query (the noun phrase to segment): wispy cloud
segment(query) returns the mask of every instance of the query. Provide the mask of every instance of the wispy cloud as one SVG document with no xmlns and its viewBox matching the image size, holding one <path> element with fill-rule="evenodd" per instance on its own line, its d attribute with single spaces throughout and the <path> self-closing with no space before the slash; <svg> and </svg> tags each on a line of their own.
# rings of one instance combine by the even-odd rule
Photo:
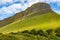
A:
<svg viewBox="0 0 60 40">
<path fill-rule="evenodd" d="M 33 4 L 40 1 L 39 0 L 0 0 L 0 5 L 1 7 L 0 7 L 0 15 L 2 15 L 2 16 L 0 16 L 0 18 L 4 19 L 3 18 L 6 18 L 12 15 L 11 14 L 14 15 L 15 13 L 18 13 L 18 12 L 22 11 L 28 8 L 27 7 L 30 7 Z M 4 17 L 5 15 L 6 17 Z M 3 16 L 3 18 L 2 17 Z"/>
<path fill-rule="evenodd" d="M 39 0 L 42 2 L 48 2 L 46 3 L 55 2 L 60 2 L 60 0 Z"/>
<path fill-rule="evenodd" d="M 6 18 L 15 14 L 15 13 L 17 13 L 26 9 L 35 3 L 37 3 L 37 2 L 47 2 L 47 3 L 51 3 L 51 2 L 57 2 L 57 5 L 60 6 L 59 3 L 60 3 L 60 0 L 0 0 L 0 20 Z M 58 3 L 59 2 L 59 3 Z"/>
</svg>

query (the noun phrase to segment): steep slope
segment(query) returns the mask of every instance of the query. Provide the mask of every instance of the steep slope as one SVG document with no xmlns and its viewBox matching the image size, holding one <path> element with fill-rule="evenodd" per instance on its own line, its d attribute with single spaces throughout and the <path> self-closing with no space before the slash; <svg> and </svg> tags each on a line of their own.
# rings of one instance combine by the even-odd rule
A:
<svg viewBox="0 0 60 40">
<path fill-rule="evenodd" d="M 55 28 L 60 26 L 60 15 L 57 14 L 52 11 L 49 5 L 50 4 L 42 3 L 38 3 L 31 6 L 31 7 L 27 9 L 23 12 L 20 13 L 22 14 L 19 13 L 12 17 L 11 18 L 13 19 L 8 18 L 11 20 L 14 19 L 12 23 L 10 23 L 7 25 L 1 28 L 0 27 L 0 32 L 3 33 L 15 32 L 20 31 L 29 30 L 34 29 L 38 30 L 39 29 L 43 29 L 44 30 L 52 28 L 55 29 Z"/>
</svg>

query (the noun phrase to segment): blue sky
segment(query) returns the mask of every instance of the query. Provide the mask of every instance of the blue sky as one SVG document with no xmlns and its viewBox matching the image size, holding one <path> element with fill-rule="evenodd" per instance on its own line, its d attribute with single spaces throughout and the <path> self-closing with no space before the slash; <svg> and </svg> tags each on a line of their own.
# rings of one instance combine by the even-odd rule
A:
<svg viewBox="0 0 60 40">
<path fill-rule="evenodd" d="M 38 2 L 44 2 L 49 3 L 53 11 L 54 11 L 59 14 L 60 14 L 60 0 L 0 0 L 0 20 L 4 20 L 2 19 L 7 18 L 11 16 L 12 16 L 17 13 L 23 11 L 32 5 Z"/>
</svg>

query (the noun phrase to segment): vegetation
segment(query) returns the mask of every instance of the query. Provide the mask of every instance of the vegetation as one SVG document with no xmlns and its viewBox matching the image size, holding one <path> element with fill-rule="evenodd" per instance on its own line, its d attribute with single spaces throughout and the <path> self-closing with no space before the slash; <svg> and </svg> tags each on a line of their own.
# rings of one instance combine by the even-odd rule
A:
<svg viewBox="0 0 60 40">
<path fill-rule="evenodd" d="M 58 32 L 60 32 L 59 28 L 60 30 L 60 27 L 54 30 L 55 29 L 49 29 L 45 31 L 40 29 L 41 30 L 37 30 L 33 29 L 31 31 L 27 30 L 26 30 L 22 32 L 14 32 L 16 33 L 12 32 L 8 34 L 4 34 L 0 33 L 0 40 L 60 40 L 60 35 L 59 37 L 60 33 Z M 53 34 L 53 32 L 54 32 L 54 33 Z"/>
<path fill-rule="evenodd" d="M 57 37 L 58 35 L 60 38 L 60 30 L 59 32 L 60 28 L 59 26 L 55 31 Z"/>
<path fill-rule="evenodd" d="M 45 3 L 38 3 L 30 7 L 24 11 L 20 13 L 18 13 L 15 15 L 11 17 L 4 20 L 0 21 L 0 27 L 3 27 L 1 28 L 0 29 L 0 40 L 60 40 L 60 15 L 59 15 L 52 11 L 49 5 Z"/>
</svg>

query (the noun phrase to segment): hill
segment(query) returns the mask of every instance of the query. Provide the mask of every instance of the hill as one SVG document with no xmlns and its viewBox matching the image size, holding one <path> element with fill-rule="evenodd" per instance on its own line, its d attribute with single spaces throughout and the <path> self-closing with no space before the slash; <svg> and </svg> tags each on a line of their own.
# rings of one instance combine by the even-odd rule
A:
<svg viewBox="0 0 60 40">
<path fill-rule="evenodd" d="M 32 5 L 32 7 L 27 8 L 25 11 L 22 11 L 23 12 L 17 13 L 13 16 L 0 21 L 0 27 L 2 27 L 9 24 L 15 21 L 20 20 L 33 12 L 37 12 L 38 11 L 38 12 L 41 11 L 39 14 L 43 14 L 43 13 L 46 13 L 52 10 L 50 9 L 50 5 L 46 3 L 39 3 Z M 35 13 L 33 15 L 35 15 Z M 38 15 L 38 14 L 37 15 Z"/>
<path fill-rule="evenodd" d="M 25 10 L 25 11 L 18 13 L 11 17 L 4 20 L 0 21 L 0 27 L 3 27 L 1 28 L 0 29 L 0 33 L 5 33 L 14 32 L 21 31 L 19 32 L 26 30 L 30 30 L 34 29 L 37 30 L 41 29 L 46 30 L 51 28 L 54 29 L 60 26 L 60 15 L 59 15 L 52 11 L 49 4 L 45 3 L 37 3 L 33 5 Z"/>
</svg>

